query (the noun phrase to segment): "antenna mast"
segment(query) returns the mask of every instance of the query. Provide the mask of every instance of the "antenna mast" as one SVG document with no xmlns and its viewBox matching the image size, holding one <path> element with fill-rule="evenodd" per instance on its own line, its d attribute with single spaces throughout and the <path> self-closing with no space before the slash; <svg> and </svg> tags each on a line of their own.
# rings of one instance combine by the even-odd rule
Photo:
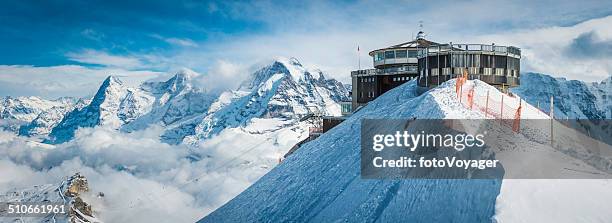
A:
<svg viewBox="0 0 612 223">
<path fill-rule="evenodd" d="M 425 38 L 425 34 L 423 30 L 423 21 L 421 20 L 419 20 L 419 32 L 417 34 L 417 38 L 416 36 L 417 41 L 419 39 L 423 39 Z"/>
</svg>

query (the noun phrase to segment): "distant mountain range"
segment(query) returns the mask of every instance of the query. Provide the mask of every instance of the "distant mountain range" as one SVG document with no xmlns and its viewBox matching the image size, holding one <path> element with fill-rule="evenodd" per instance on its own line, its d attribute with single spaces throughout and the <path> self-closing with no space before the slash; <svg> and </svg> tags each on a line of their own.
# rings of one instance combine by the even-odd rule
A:
<svg viewBox="0 0 612 223">
<path fill-rule="evenodd" d="M 294 119 L 313 112 L 321 112 L 331 115 L 340 115 L 339 101 L 349 99 L 348 90 L 343 84 L 333 79 L 326 79 L 321 70 L 304 68 L 295 58 L 279 58 L 269 65 L 255 72 L 235 90 L 215 94 L 207 92 L 193 84 L 193 78 L 200 75 L 185 68 L 165 82 L 146 82 L 135 88 L 127 87 L 118 77 L 110 76 L 104 80 L 93 98 L 86 99 L 63 98 L 55 100 L 46 100 L 36 97 L 23 97 L 17 98 L 5 97 L 0 105 L 0 117 L 3 128 L 25 136 L 43 138 L 45 143 L 54 144 L 66 142 L 72 139 L 79 128 L 102 126 L 129 132 L 146 128 L 152 125 L 161 125 L 167 130 L 160 136 L 163 141 L 171 144 L 194 143 L 212 136 L 229 127 L 246 126 L 252 118 L 271 118 Z"/>
<path fill-rule="evenodd" d="M 528 102 L 534 106 L 538 106 L 547 113 L 550 112 L 550 98 L 553 97 L 554 101 L 554 105 L 555 118 L 586 119 L 612 119 L 612 75 L 598 83 L 586 83 L 582 81 L 574 80 L 567 80 L 564 78 L 555 78 L 548 75 L 536 73 L 525 73 L 521 75 L 521 86 L 511 89 L 511 92 L 519 95 Z"/>
</svg>

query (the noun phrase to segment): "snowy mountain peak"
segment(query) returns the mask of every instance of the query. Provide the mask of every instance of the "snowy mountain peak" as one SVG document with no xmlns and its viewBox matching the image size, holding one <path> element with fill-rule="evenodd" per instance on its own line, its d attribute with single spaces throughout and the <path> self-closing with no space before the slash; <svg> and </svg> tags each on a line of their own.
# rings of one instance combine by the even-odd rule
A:
<svg viewBox="0 0 612 223">
<path fill-rule="evenodd" d="M 104 125 L 116 128 L 125 123 L 125 118 L 118 114 L 120 107 L 124 107 L 122 100 L 127 95 L 134 93 L 124 86 L 122 81 L 113 76 L 108 76 L 103 82 L 97 92 L 88 105 L 81 108 L 77 108 L 65 115 L 60 123 L 54 127 L 49 135 L 49 139 L 44 141 L 50 143 L 62 143 L 68 141 L 73 138 L 76 130 L 81 127 L 93 127 L 99 125 Z"/>
<path fill-rule="evenodd" d="M 253 73 L 249 78 L 240 85 L 239 90 L 248 91 L 259 87 L 275 75 L 281 75 L 282 78 L 291 78 L 295 82 L 301 84 L 307 84 L 310 82 L 324 82 L 325 78 L 322 72 L 318 69 L 309 69 L 305 67 L 295 58 L 289 58 L 279 57 L 274 60 L 274 62 Z"/>
<path fill-rule="evenodd" d="M 176 74 L 176 75 L 166 82 L 167 83 L 170 90 L 175 91 L 173 92 L 184 90 L 182 89 L 192 88 L 191 82 L 194 77 L 198 75 L 197 73 L 191 70 L 185 68 L 181 70 Z"/>
<path fill-rule="evenodd" d="M 123 83 L 118 77 L 111 75 L 110 75 L 103 81 L 102 86 L 120 85 L 123 85 Z"/>
<path fill-rule="evenodd" d="M 297 59 L 292 57 L 288 58 L 287 58 L 280 57 L 276 58 L 275 63 L 280 63 L 287 69 L 288 73 L 292 77 L 294 81 L 298 82 L 300 81 L 304 81 L 308 79 L 313 79 L 318 80 L 320 77 L 320 72 L 309 72 L 309 70 L 304 67 Z"/>
<path fill-rule="evenodd" d="M 173 93 L 180 92 L 184 90 L 190 90 L 194 88 L 192 84 L 194 77 L 200 75 L 194 71 L 184 68 L 177 72 L 176 74 L 166 81 L 162 82 L 146 82 L 140 85 L 140 89 L 155 94 Z"/>
<path fill-rule="evenodd" d="M 123 82 L 118 78 L 114 76 L 108 76 L 103 82 L 99 88 L 92 102 L 92 103 L 96 104 L 95 103 L 103 101 L 105 97 L 116 92 L 121 90 L 124 86 L 123 87 Z"/>
<path fill-rule="evenodd" d="M 276 59 L 278 60 L 277 61 L 281 62 L 285 61 L 291 65 L 298 66 L 302 67 L 302 65 L 297 58 L 293 57 L 287 58 L 289 59 L 280 57 Z"/>
</svg>

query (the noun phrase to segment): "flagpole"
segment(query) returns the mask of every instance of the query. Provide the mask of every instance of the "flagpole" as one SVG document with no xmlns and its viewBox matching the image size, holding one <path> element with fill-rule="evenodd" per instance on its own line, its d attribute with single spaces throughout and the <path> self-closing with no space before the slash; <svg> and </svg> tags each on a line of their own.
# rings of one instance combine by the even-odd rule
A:
<svg viewBox="0 0 612 223">
<path fill-rule="evenodd" d="M 361 70 L 360 61 L 360 49 L 358 44 L 358 50 L 357 48 L 358 52 L 358 70 Z"/>
</svg>

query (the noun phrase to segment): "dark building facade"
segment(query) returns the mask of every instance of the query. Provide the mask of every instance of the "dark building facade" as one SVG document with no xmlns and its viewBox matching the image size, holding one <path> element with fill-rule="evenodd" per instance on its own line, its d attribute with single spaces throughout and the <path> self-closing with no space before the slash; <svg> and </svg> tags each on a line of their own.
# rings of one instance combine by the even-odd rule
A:
<svg viewBox="0 0 612 223">
<path fill-rule="evenodd" d="M 519 80 L 521 52 L 519 48 L 511 46 L 504 46 L 477 44 L 439 44 L 421 49 L 418 53 L 418 73 L 419 71 L 418 85 L 422 87 L 434 87 L 461 74 L 466 70 L 468 74 L 468 79 L 477 79 L 502 89 L 517 86 L 520 84 Z"/>
</svg>

